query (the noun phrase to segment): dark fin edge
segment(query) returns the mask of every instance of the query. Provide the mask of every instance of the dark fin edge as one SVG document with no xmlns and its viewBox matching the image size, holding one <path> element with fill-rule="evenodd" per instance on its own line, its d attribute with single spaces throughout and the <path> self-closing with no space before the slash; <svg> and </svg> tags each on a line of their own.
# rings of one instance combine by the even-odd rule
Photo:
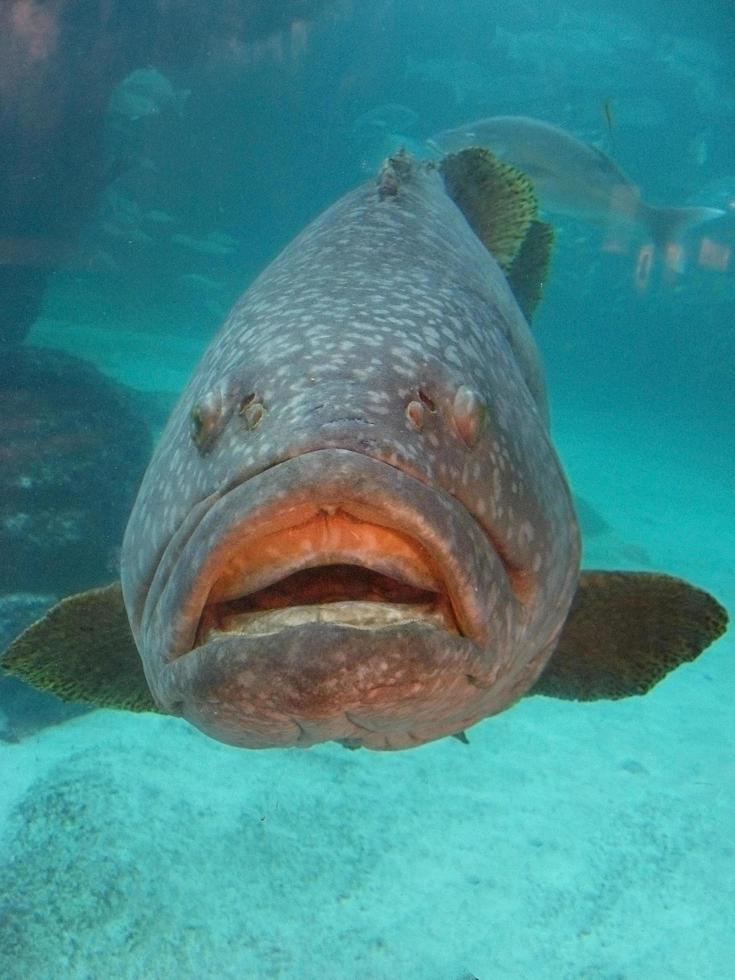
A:
<svg viewBox="0 0 735 980">
<path fill-rule="evenodd" d="M 120 584 L 116 582 L 104 588 L 90 590 L 67 598 L 58 603 L 41 619 L 26 629 L 8 648 L 0 661 L 0 665 L 12 675 L 41 690 L 49 692 L 64 700 L 88 702 L 99 707 L 108 707 L 137 712 L 154 712 L 158 710 L 149 691 L 140 659 L 130 629 Z"/>
<path fill-rule="evenodd" d="M 665 676 L 681 664 L 696 659 L 702 651 L 726 631 L 728 620 L 727 612 L 711 595 L 675 577 L 653 573 L 607 571 L 586 571 L 581 574 L 576 595 L 556 649 L 536 684 L 529 693 L 570 700 L 618 699 L 647 693 Z"/>
<path fill-rule="evenodd" d="M 501 161 L 486 148 L 473 147 L 445 156 L 438 166 L 448 192 L 476 234 L 495 258 L 507 276 L 512 289 L 524 314 L 529 315 L 537 306 L 549 266 L 553 236 L 551 227 L 537 220 L 537 203 L 532 183 L 526 175 L 512 166 Z"/>
<path fill-rule="evenodd" d="M 554 231 L 550 224 L 533 219 L 519 251 L 506 274 L 509 284 L 518 304 L 526 319 L 530 321 L 541 299 L 551 261 Z"/>
</svg>

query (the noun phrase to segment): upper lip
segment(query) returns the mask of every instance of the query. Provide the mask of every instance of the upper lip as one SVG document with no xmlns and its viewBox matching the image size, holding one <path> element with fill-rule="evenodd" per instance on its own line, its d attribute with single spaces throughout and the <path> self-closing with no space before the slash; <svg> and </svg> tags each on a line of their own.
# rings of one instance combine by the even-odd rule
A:
<svg viewBox="0 0 735 980">
<path fill-rule="evenodd" d="M 171 660 L 193 649 L 206 606 L 255 593 L 305 567 L 338 563 L 360 566 L 403 583 L 406 587 L 427 590 L 447 598 L 459 632 L 480 647 L 487 647 L 488 632 L 485 597 L 478 594 L 477 581 L 494 581 L 513 598 L 500 556 L 489 547 L 488 538 L 460 502 L 430 487 L 389 464 L 347 449 L 314 450 L 282 462 L 228 489 L 223 496 L 209 503 L 193 529 L 189 520 L 172 539 L 158 567 L 148 596 L 145 617 L 149 638 L 165 660 Z M 339 521 L 354 521 L 359 533 L 351 554 L 349 527 L 338 528 Z M 262 554 L 264 544 L 275 547 L 272 560 Z M 284 551 L 282 545 L 302 542 L 304 548 Z M 365 534 L 375 536 L 375 547 L 365 544 Z M 481 575 L 480 562 L 492 565 Z"/>
</svg>

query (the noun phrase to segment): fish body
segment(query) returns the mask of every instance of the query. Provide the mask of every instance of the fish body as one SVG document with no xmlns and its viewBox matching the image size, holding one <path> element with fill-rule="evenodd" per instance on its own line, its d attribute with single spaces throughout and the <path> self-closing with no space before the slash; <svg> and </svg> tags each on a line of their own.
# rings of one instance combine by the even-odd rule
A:
<svg viewBox="0 0 735 980">
<path fill-rule="evenodd" d="M 134 635 L 156 702 L 220 739 L 247 746 L 306 744 L 330 738 L 373 747 L 401 747 L 455 732 L 509 705 L 533 683 L 552 649 L 576 587 L 579 556 L 578 534 L 567 485 L 548 437 L 546 402 L 536 348 L 503 273 L 451 198 L 437 169 L 401 156 L 388 163 L 381 174 L 335 204 L 297 238 L 248 290 L 208 349 L 178 404 L 149 467 L 124 538 L 121 581 Z"/>
<path fill-rule="evenodd" d="M 1 665 L 16 676 L 68 700 L 182 716 L 213 738 L 248 748 L 304 746 L 332 739 L 352 748 L 402 749 L 451 734 L 466 742 L 465 729 L 530 693 L 580 701 L 644 694 L 674 667 L 695 657 L 725 630 L 728 615 L 713 597 L 665 574 L 579 570 L 580 541 L 569 490 L 548 433 L 546 396 L 538 353 L 524 315 L 538 300 L 548 262 L 551 230 L 536 218 L 531 182 L 483 149 L 469 149 L 432 164 L 400 153 L 386 161 L 378 176 L 338 201 L 290 244 L 236 304 L 195 370 L 157 446 L 129 520 L 122 547 L 121 582 L 64 599 L 10 644 Z"/>
<path fill-rule="evenodd" d="M 703 207 L 655 207 L 643 202 L 639 188 L 611 157 L 559 127 L 535 118 L 520 116 L 498 116 L 481 119 L 440 133 L 432 141 L 443 154 L 474 146 L 483 146 L 522 171 L 531 179 L 541 207 L 551 213 L 576 217 L 624 236 L 637 226 L 661 248 L 674 243 L 690 228 L 723 215 L 722 209 Z"/>
</svg>

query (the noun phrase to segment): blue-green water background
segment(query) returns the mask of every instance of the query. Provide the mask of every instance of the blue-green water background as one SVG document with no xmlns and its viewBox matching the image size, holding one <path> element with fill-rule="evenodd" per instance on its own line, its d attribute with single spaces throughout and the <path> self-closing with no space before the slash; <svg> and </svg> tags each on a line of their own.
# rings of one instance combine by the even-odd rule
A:
<svg viewBox="0 0 735 980">
<path fill-rule="evenodd" d="M 525 114 L 547 119 L 608 150 L 640 186 L 649 203 L 727 205 L 733 196 L 735 107 L 733 22 L 729 4 L 615 4 L 552 5 L 458 0 L 453 4 L 379 1 L 339 5 L 307 29 L 306 39 L 284 37 L 281 48 L 261 44 L 241 65 L 215 64 L 206 71 L 171 78 L 175 88 L 190 92 L 183 113 L 166 112 L 128 123 L 123 133 L 127 171 L 113 186 L 111 196 L 135 202 L 138 216 L 154 208 L 175 217 L 174 231 L 199 236 L 215 231 L 233 236 L 238 246 L 228 258 L 202 257 L 166 241 L 171 236 L 139 218 L 149 242 L 107 234 L 92 226 L 93 241 L 113 260 L 115 276 L 62 277 L 48 297 L 47 314 L 62 318 L 70 308 L 99 322 L 159 323 L 203 341 L 211 336 L 228 304 L 298 230 L 349 187 L 373 173 L 385 153 L 406 142 L 410 148 L 443 128 L 484 115 Z M 539 321 L 538 335 L 556 396 L 570 389 L 632 401 L 693 411 L 717 426 L 732 415 L 732 266 L 719 277 L 696 266 L 671 289 L 657 289 L 655 279 L 643 297 L 630 288 L 635 257 L 599 256 L 599 239 L 582 226 L 563 227 L 558 238 L 556 267 Z M 212 310 L 181 281 L 192 272 L 222 285 Z M 417 114 L 405 127 L 382 108 L 397 103 Z M 717 234 L 732 244 L 732 219 Z M 606 102 L 614 114 L 612 139 L 605 118 Z M 103 204 L 99 222 L 103 225 L 115 203 Z"/>
<path fill-rule="evenodd" d="M 727 909 L 732 908 L 733 738 L 726 721 L 732 696 L 731 640 L 683 679 L 673 677 L 668 695 L 569 717 L 574 708 L 535 701 L 484 725 L 458 763 L 452 743 L 390 758 L 332 749 L 255 756 L 211 745 L 174 722 L 95 715 L 40 734 L 37 743 L 5 749 L 0 762 L 28 795 L 7 812 L 4 880 L 13 893 L 0 924 L 0 960 L 24 977 L 69 976 L 460 977 L 727 978 L 735 956 Z M 542 117 L 606 148 L 652 203 L 728 206 L 735 197 L 735 27 L 730 3 L 497 3 L 477 1 L 357 0 L 339 4 L 305 27 L 253 46 L 242 60 L 169 77 L 176 90 L 189 91 L 182 108 L 110 125 L 110 156 L 125 155 L 126 169 L 106 190 L 83 235 L 87 250 L 101 259 L 86 270 L 61 268 L 52 278 L 32 341 L 75 351 L 168 406 L 229 305 L 267 262 L 318 212 L 373 171 L 387 152 L 478 116 L 511 113 Z M 595 230 L 566 218 L 558 222 L 554 267 L 534 328 L 546 365 L 559 451 L 582 493 L 616 532 L 592 554 L 599 563 L 664 568 L 693 579 L 735 608 L 732 562 L 735 474 L 735 282 L 732 263 L 719 270 L 698 263 L 695 237 L 686 270 L 669 281 L 655 273 L 644 291 L 634 288 L 635 254 L 606 254 Z M 735 245 L 733 211 L 711 232 L 724 249 Z M 228 238 L 220 253 L 191 246 L 214 233 Z M 604 104 L 613 107 L 612 137 Z"/>
</svg>

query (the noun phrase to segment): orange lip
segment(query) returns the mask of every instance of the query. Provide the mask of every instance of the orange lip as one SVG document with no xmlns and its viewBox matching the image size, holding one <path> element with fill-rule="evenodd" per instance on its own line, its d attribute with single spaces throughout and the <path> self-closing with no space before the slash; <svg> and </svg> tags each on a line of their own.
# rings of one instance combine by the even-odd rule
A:
<svg viewBox="0 0 735 980">
<path fill-rule="evenodd" d="M 351 451 L 330 449 L 307 453 L 277 465 L 235 487 L 209 505 L 193 529 L 187 525 L 184 540 L 173 539 L 155 574 L 146 604 L 144 649 L 152 651 L 148 666 L 153 684 L 161 666 L 192 651 L 209 631 L 272 604 L 273 593 L 261 600 L 264 590 L 280 588 L 293 607 L 333 601 L 356 602 L 375 601 L 403 605 L 411 621 L 421 614 L 407 606 L 422 606 L 428 622 L 465 637 L 479 647 L 487 648 L 492 610 L 478 583 L 493 583 L 502 602 L 516 602 L 503 562 L 471 515 L 457 500 L 425 485 L 397 468 Z M 315 585 L 317 576 L 333 584 L 333 568 L 343 569 L 344 590 L 329 594 L 329 584 Z M 366 611 L 347 609 L 351 621 Z M 310 569 L 314 570 L 306 582 L 302 576 Z"/>
</svg>

